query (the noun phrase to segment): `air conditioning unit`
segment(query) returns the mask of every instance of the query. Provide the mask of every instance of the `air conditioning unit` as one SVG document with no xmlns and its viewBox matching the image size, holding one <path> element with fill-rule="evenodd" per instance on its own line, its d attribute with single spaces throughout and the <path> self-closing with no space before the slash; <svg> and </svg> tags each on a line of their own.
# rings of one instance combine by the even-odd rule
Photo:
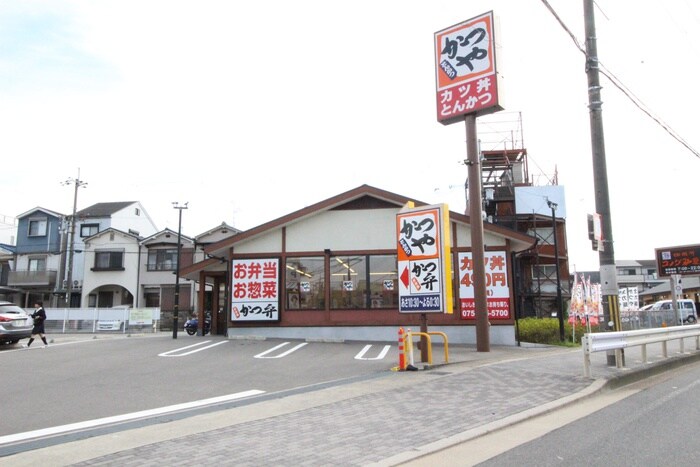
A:
<svg viewBox="0 0 700 467">
<path fill-rule="evenodd" d="M 73 288 L 82 288 L 83 282 L 82 280 L 74 280 L 73 283 Z"/>
</svg>

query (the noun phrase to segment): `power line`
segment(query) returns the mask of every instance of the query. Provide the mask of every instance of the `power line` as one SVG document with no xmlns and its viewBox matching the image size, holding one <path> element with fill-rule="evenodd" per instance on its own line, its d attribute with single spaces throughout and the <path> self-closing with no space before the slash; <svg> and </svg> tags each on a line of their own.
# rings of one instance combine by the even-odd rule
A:
<svg viewBox="0 0 700 467">
<path fill-rule="evenodd" d="M 638 98 L 611 72 L 598 60 L 599 72 L 604 76 L 630 100 L 633 104 L 654 121 L 672 137 L 684 146 L 698 158 L 700 158 L 700 153 L 691 146 L 667 124 L 657 117 L 653 115 L 646 105 Z M 571 31 L 559 16 L 547 0 L 541 0 L 544 5 L 550 12 L 565 31 L 570 37 L 579 51 L 581 51 L 586 57 L 590 59 L 585 49 L 579 42 Z"/>
</svg>

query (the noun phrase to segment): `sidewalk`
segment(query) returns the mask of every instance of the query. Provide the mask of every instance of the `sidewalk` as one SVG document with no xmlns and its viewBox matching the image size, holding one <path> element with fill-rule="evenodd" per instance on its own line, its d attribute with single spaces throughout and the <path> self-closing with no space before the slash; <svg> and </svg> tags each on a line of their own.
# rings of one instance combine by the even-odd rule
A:
<svg viewBox="0 0 700 467">
<path fill-rule="evenodd" d="M 660 345 L 649 345 L 648 352 L 649 364 L 642 364 L 640 348 L 626 348 L 624 369 L 608 366 L 605 352 L 592 355 L 592 378 L 584 378 L 582 350 L 554 347 L 492 347 L 490 352 L 478 352 L 472 347 L 450 347 L 450 363 L 419 371 L 391 372 L 361 381 L 276 395 L 249 404 L 140 428 L 116 432 L 5 457 L 1 463 L 10 466 L 39 465 L 132 465 L 136 466 L 185 465 L 308 465 L 398 465 L 570 403 L 608 387 L 614 387 L 678 365 L 700 360 L 700 353 L 687 341 L 684 354 L 679 354 L 679 345 L 668 344 L 669 359 L 662 359 Z M 442 356 L 434 348 L 434 362 L 442 362 Z"/>
</svg>

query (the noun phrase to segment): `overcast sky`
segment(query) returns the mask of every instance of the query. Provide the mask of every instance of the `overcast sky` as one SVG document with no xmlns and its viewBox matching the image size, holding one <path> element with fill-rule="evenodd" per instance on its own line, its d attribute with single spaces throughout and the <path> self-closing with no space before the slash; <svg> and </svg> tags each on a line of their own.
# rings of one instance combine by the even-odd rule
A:
<svg viewBox="0 0 700 467">
<path fill-rule="evenodd" d="M 463 124 L 444 126 L 436 121 L 433 33 L 493 9 L 500 22 L 501 36 L 497 38 L 506 111 L 493 119 L 513 120 L 521 115 L 531 179 L 543 185 L 558 171 L 559 184 L 565 188 L 570 269 L 598 269 L 598 258 L 586 236 L 586 214 L 595 212 L 586 73 L 583 54 L 540 0 L 447 1 L 363 0 L 348 2 L 270 0 L 257 2 L 145 0 L 59 1 L 4 0 L 0 5 L 0 216 L 16 216 L 38 206 L 68 214 L 73 208 L 73 190 L 60 182 L 78 176 L 89 185 L 79 191 L 78 210 L 101 201 L 140 201 L 159 229 L 177 229 L 177 213 L 171 202 L 190 202 L 183 214 L 183 234 L 194 236 L 223 222 L 244 230 L 364 184 L 433 203 L 446 202 L 453 211 L 464 212 L 465 132 Z M 697 207 L 700 160 L 601 75 L 605 139 L 616 259 L 652 259 L 657 247 L 700 243 Z M 700 105 L 697 78 L 700 74 L 700 7 L 691 0 L 639 1 L 597 0 L 596 21 L 600 61 L 642 102 L 695 150 L 700 149 L 696 112 Z M 548 1 L 583 45 L 583 1 L 553 0 Z M 502 148 L 509 134 L 495 144 L 484 132 L 484 149 Z M 479 120 L 479 129 L 490 128 L 486 118 Z"/>
</svg>

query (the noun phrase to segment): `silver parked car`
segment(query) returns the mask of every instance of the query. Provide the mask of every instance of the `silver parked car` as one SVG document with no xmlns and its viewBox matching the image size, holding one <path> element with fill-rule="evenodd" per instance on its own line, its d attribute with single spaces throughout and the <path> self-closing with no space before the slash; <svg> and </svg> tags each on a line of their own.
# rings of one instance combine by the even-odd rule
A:
<svg viewBox="0 0 700 467">
<path fill-rule="evenodd" d="M 33 320 L 22 308 L 10 302 L 0 301 L 0 344 L 8 343 L 11 344 L 17 343 L 21 339 L 30 337 L 33 326 Z"/>
</svg>

